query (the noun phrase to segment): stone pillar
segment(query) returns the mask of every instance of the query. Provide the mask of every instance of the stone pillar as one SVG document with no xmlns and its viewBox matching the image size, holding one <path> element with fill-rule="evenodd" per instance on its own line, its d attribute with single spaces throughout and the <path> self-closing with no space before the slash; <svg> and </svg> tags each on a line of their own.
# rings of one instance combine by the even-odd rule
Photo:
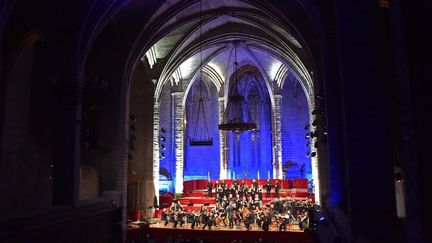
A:
<svg viewBox="0 0 432 243">
<path fill-rule="evenodd" d="M 183 104 L 184 92 L 180 91 L 181 92 L 174 92 L 172 93 L 174 104 L 174 130 L 175 138 L 174 136 L 175 144 L 175 193 L 182 193 L 183 189 L 184 164 L 184 108 Z"/>
<path fill-rule="evenodd" d="M 320 198 L 320 191 L 319 174 L 319 170 L 318 157 L 319 159 L 318 149 L 314 145 L 318 143 L 317 138 L 318 137 L 312 137 L 311 140 L 311 145 L 312 143 L 311 149 L 311 153 L 314 152 L 317 154 L 313 157 L 311 157 L 311 161 L 312 177 L 314 185 L 314 190 L 315 202 L 319 204 L 320 204 L 321 199 Z M 316 126 L 313 126 L 312 123 L 315 119 L 319 119 L 310 113 L 309 118 L 310 127 L 310 131 L 314 133 L 315 134 L 317 133 L 317 129 Z M 314 110 L 316 108 L 312 108 L 310 111 Z M 315 106 L 310 106 L 313 107 Z"/>
<path fill-rule="evenodd" d="M 228 166 L 227 161 L 227 145 L 226 141 L 227 137 L 226 131 L 221 130 L 219 131 L 220 141 L 220 174 L 219 179 L 227 179 Z M 219 124 L 222 123 L 225 109 L 225 100 L 223 97 L 219 97 L 218 102 L 219 107 L 218 111 L 219 115 L 218 117 L 219 121 Z"/>
<path fill-rule="evenodd" d="M 274 97 L 273 120 L 273 142 L 274 140 L 273 149 L 273 178 L 278 179 L 282 179 L 282 148 L 281 125 L 281 107 L 282 95 L 276 94 Z"/>
<path fill-rule="evenodd" d="M 156 101 L 154 102 L 153 115 L 153 171 L 152 171 L 155 194 L 156 197 L 159 204 L 159 177 L 160 163 L 159 156 L 160 150 L 159 152 L 160 146 L 159 146 L 160 124 L 160 104 Z"/>
</svg>

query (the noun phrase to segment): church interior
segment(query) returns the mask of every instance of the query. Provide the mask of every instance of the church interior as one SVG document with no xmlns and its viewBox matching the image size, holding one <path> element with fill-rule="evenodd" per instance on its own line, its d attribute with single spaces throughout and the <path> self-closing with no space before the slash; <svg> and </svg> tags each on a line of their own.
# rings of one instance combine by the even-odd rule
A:
<svg viewBox="0 0 432 243">
<path fill-rule="evenodd" d="M 2 0 L 0 8 L 0 242 L 163 242 L 168 234 L 182 234 L 186 237 L 222 237 L 220 242 L 233 242 L 235 238 L 274 240 L 281 242 L 432 242 L 430 231 L 432 212 L 429 183 L 430 171 L 426 87 L 432 63 L 430 59 L 432 39 L 425 33 L 431 3 L 383 0 L 353 2 L 337 0 L 320 1 L 308 0 L 128 0 L 50 1 Z M 240 201 L 243 194 L 259 197 L 271 212 L 278 198 L 313 204 L 313 230 L 289 230 L 285 232 L 265 232 L 257 227 L 225 232 L 225 238 L 217 235 L 220 229 L 204 230 L 185 230 L 151 226 L 162 221 L 161 214 L 177 205 L 191 211 L 217 207 L 225 200 Z M 150 226 L 132 230 L 131 223 L 145 221 Z"/>
</svg>

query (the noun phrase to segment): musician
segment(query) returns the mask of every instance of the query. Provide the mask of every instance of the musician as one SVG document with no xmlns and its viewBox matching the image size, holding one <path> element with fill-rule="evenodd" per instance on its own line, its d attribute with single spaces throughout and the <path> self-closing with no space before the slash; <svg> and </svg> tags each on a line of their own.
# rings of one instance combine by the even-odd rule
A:
<svg viewBox="0 0 432 243">
<path fill-rule="evenodd" d="M 258 187 L 258 183 L 254 178 L 252 182 L 252 187 L 255 189 L 259 188 Z"/>
<path fill-rule="evenodd" d="M 242 194 L 245 198 L 246 196 L 247 198 L 249 189 L 247 185 L 244 181 L 243 181 L 241 189 L 242 190 Z"/>
<path fill-rule="evenodd" d="M 213 185 L 211 180 L 209 178 L 208 180 L 207 187 L 208 193 L 208 197 L 212 197 L 212 193 Z"/>
<path fill-rule="evenodd" d="M 217 191 L 219 186 L 220 186 L 219 181 L 215 181 L 214 186 L 214 190 Z"/>
<path fill-rule="evenodd" d="M 274 188 L 275 188 L 275 193 L 277 198 L 279 198 L 279 191 L 281 188 L 281 186 L 278 180 L 276 180 Z"/>
<path fill-rule="evenodd" d="M 219 199 L 221 200 L 224 196 L 224 190 L 222 186 L 223 185 L 219 185 L 217 189 Z"/>
<path fill-rule="evenodd" d="M 205 225 L 201 228 L 204 230 L 207 225 L 210 231 L 212 224 L 211 217 L 209 212 L 206 212 L 201 215 L 202 221 L 202 223 Z"/>
<path fill-rule="evenodd" d="M 235 210 L 233 204 L 231 203 L 226 209 L 225 211 L 226 213 L 227 218 L 228 216 L 229 228 L 233 228 L 234 224 L 235 215 L 234 210 Z"/>
<path fill-rule="evenodd" d="M 233 184 L 234 190 L 237 191 L 238 191 L 239 187 L 239 184 L 237 179 L 234 179 Z"/>
<path fill-rule="evenodd" d="M 181 204 L 179 204 L 177 200 L 174 200 L 171 205 L 170 210 L 170 211 L 174 211 L 183 210 L 183 206 L 182 208 Z"/>
<path fill-rule="evenodd" d="M 253 224 L 254 220 L 254 214 L 249 211 L 247 214 L 246 218 L 245 219 L 245 223 L 244 221 L 245 226 L 248 231 L 250 230 L 250 225 Z"/>
<path fill-rule="evenodd" d="M 263 199 L 263 194 L 262 196 L 263 189 L 261 185 L 258 187 L 257 193 L 260 201 L 261 200 Z"/>
<path fill-rule="evenodd" d="M 177 222 L 180 223 L 180 227 L 183 227 L 184 222 L 185 224 L 184 216 L 185 218 L 185 213 L 187 213 L 183 210 L 179 210 L 177 214 Z"/>
<path fill-rule="evenodd" d="M 198 225 L 199 223 L 200 214 L 194 210 L 193 210 L 191 214 L 192 218 L 192 221 L 191 228 L 194 229 L 194 227 Z"/>
<path fill-rule="evenodd" d="M 308 211 L 306 211 L 300 216 L 300 220 L 299 225 L 300 229 L 305 230 L 309 229 L 309 215 Z"/>
<path fill-rule="evenodd" d="M 161 218 L 162 219 L 160 220 L 165 222 L 164 225 L 164 226 L 168 225 L 169 217 L 168 213 L 167 212 L 166 208 L 164 208 L 162 212 Z"/>
<path fill-rule="evenodd" d="M 176 228 L 178 223 L 178 212 L 176 211 L 172 211 L 170 216 L 170 220 L 173 224 L 173 227 Z"/>
<path fill-rule="evenodd" d="M 269 198 L 270 196 L 271 189 L 273 185 L 272 184 L 268 178 L 266 182 L 264 185 L 264 186 L 266 190 L 266 197 Z"/>
<path fill-rule="evenodd" d="M 269 227 L 271 223 L 270 217 L 269 215 L 265 215 L 263 219 L 261 225 L 261 229 L 262 227 L 263 231 L 268 231 L 269 229 Z"/>
<path fill-rule="evenodd" d="M 240 226 L 241 223 L 243 219 L 242 212 L 239 210 L 234 210 L 233 220 L 236 225 L 239 226 Z"/>
</svg>

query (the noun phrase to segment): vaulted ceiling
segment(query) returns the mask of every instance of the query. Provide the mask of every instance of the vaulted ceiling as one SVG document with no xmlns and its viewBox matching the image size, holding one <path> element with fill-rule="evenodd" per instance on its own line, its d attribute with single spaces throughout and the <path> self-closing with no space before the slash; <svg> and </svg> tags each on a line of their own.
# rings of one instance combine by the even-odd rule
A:
<svg viewBox="0 0 432 243">
<path fill-rule="evenodd" d="M 190 1 L 189 5 L 176 9 L 182 2 L 177 0 L 167 0 L 153 16 L 145 28 L 151 28 L 154 24 L 161 27 L 150 37 L 155 40 L 150 49 L 146 50 L 142 60 L 148 62 L 153 69 L 157 63 L 164 63 L 156 66 L 160 68 L 156 93 L 157 98 L 162 88 L 169 81 L 189 80 L 193 82 L 201 69 L 213 80 L 219 90 L 227 82 L 234 71 L 235 53 L 240 67 L 248 65 L 255 66 L 261 73 L 268 86 L 281 88 L 285 79 L 290 76 L 298 80 L 302 85 L 308 97 L 313 97 L 313 82 L 311 72 L 313 70 L 308 53 L 301 41 L 301 36 L 283 15 L 270 6 L 260 7 L 257 1 L 226 0 L 220 1 L 207 0 L 197 1 Z"/>
</svg>

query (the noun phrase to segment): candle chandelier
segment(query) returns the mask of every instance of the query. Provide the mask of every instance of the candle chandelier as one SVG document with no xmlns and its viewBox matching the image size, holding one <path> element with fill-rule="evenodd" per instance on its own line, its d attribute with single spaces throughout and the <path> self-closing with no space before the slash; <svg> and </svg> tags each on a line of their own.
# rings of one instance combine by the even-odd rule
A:
<svg viewBox="0 0 432 243">
<path fill-rule="evenodd" d="M 229 95 L 226 109 L 221 124 L 218 125 L 219 130 L 230 131 L 239 134 L 245 131 L 251 131 L 257 129 L 257 124 L 253 121 L 251 116 L 245 99 L 243 95 L 239 91 L 238 69 L 237 54 L 237 42 L 234 42 L 234 59 L 235 57 L 234 68 L 235 72 L 234 73 L 234 87 L 232 93 Z"/>
</svg>

